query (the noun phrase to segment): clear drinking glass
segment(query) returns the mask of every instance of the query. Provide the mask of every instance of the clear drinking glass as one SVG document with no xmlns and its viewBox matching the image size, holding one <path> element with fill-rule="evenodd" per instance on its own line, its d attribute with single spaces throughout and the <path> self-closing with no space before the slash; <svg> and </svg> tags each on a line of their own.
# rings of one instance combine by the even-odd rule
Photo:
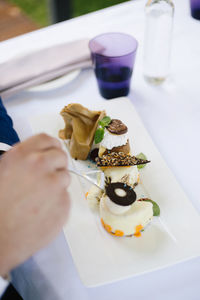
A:
<svg viewBox="0 0 200 300">
<path fill-rule="evenodd" d="M 144 76 L 147 81 L 153 84 L 160 84 L 165 81 L 169 73 L 170 59 L 172 36 L 173 20 L 174 10 L 174 6 L 171 0 L 148 0 L 148 1 L 145 7 L 145 27 L 144 50 L 144 65 L 143 63 Z"/>
<path fill-rule="evenodd" d="M 121 33 L 107 33 L 96 36 L 89 42 L 89 46 L 91 53 L 94 69 L 97 80 L 98 86 L 100 93 L 104 98 L 109 99 L 128 95 L 130 88 L 130 83 L 133 70 L 138 43 L 135 38 L 127 34 Z"/>
</svg>

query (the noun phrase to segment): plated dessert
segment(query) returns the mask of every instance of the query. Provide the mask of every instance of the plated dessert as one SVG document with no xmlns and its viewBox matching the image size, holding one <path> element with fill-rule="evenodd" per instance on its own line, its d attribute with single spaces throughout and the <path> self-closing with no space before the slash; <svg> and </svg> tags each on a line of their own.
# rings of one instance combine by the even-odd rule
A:
<svg viewBox="0 0 200 300">
<path fill-rule="evenodd" d="M 94 162 L 94 168 L 97 168 L 104 172 L 105 180 L 105 184 L 103 190 L 93 185 L 89 190 L 86 196 L 90 207 L 98 212 L 102 225 L 107 232 L 115 236 L 140 236 L 145 227 L 149 224 L 153 217 L 159 215 L 160 211 L 158 205 L 146 196 L 140 183 L 140 169 L 150 162 L 146 158 L 142 153 L 138 156 L 132 155 L 132 150 L 129 142 L 128 129 L 123 121 L 106 115 L 106 111 L 92 111 L 77 103 L 72 103 L 62 109 L 61 114 L 65 122 L 65 128 L 59 132 L 59 137 L 68 141 L 71 158 L 82 160 L 92 159 Z"/>
</svg>

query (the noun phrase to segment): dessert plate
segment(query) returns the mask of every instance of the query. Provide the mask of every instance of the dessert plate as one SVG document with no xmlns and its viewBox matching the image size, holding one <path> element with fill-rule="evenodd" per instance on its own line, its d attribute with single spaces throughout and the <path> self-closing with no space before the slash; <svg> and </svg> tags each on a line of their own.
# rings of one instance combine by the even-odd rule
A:
<svg viewBox="0 0 200 300">
<path fill-rule="evenodd" d="M 108 101 L 104 101 L 97 103 L 93 102 L 88 108 L 98 110 L 105 109 L 108 115 L 112 117 L 121 119 L 128 127 L 129 131 L 129 138 L 133 154 L 137 154 L 143 152 L 152 162 L 140 171 L 142 183 L 151 199 L 155 201 L 159 204 L 161 211 L 160 217 L 154 217 L 153 221 L 145 230 L 140 238 L 133 237 L 129 238 L 111 236 L 102 227 L 99 216 L 90 210 L 84 195 L 88 187 L 84 184 L 74 175 L 73 175 L 69 189 L 72 204 L 70 216 L 68 221 L 64 228 L 64 232 L 71 251 L 72 256 L 82 281 L 86 286 L 91 287 L 109 283 L 148 272 L 166 267 L 195 257 L 200 255 L 200 216 L 182 190 L 152 141 L 137 113 L 132 104 L 127 98 L 117 98 L 119 99 Z M 58 136 L 58 130 L 64 128 L 64 123 L 60 115 L 56 114 L 35 116 L 31 120 L 31 125 L 34 133 L 45 132 L 56 137 Z M 87 162 L 77 162 L 75 163 L 77 168 L 82 169 L 92 168 L 92 165 Z M 73 164 L 73 159 L 69 162 Z"/>
</svg>

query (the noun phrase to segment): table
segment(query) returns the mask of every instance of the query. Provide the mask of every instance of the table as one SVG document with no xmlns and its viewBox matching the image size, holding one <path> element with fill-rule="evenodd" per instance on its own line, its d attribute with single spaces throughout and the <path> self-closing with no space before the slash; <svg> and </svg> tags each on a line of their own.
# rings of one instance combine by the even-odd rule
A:
<svg viewBox="0 0 200 300">
<path fill-rule="evenodd" d="M 139 40 L 139 46 L 130 98 L 155 144 L 190 200 L 199 212 L 200 211 L 199 188 L 199 173 L 200 163 L 198 159 L 200 151 L 200 141 L 199 137 L 200 121 L 199 83 L 200 73 L 200 23 L 190 17 L 188 1 L 174 0 L 176 9 L 174 27 L 171 76 L 165 85 L 158 87 L 149 86 L 143 79 L 142 72 L 142 58 L 144 19 L 143 8 L 146 1 L 140 0 L 132 1 L 45 28 L 29 34 L 1 43 L 0 48 L 0 62 L 8 59 L 15 55 L 61 42 L 83 37 L 91 37 L 99 33 L 109 31 L 123 31 L 133 35 Z M 76 299 L 87 300 L 128 299 L 175 300 L 196 300 L 200 298 L 200 257 L 164 269 L 111 284 L 94 288 L 87 288 L 81 283 L 71 257 L 69 248 L 62 233 L 50 245 L 36 254 L 30 259 L 12 272 L 13 283 L 24 299 L 72 300 Z M 84 104 L 90 100 L 103 101 L 98 92 L 95 80 L 91 70 L 85 70 L 72 82 L 56 91 L 46 92 L 38 92 L 24 91 L 8 99 L 4 99 L 7 109 L 22 140 L 32 134 L 28 122 L 29 116 L 47 111 L 51 112 L 56 108 L 61 107 L 75 99 Z"/>
</svg>

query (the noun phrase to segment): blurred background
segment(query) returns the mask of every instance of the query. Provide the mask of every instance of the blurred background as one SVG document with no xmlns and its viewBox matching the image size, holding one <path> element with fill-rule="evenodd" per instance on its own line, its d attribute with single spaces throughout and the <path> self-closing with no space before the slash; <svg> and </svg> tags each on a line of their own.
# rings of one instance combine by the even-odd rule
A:
<svg viewBox="0 0 200 300">
<path fill-rule="evenodd" d="M 127 1 L 128 0 L 0 0 L 0 41 L 2 41 L 46 26 L 72 18 L 98 10 L 104 8 Z"/>
</svg>

